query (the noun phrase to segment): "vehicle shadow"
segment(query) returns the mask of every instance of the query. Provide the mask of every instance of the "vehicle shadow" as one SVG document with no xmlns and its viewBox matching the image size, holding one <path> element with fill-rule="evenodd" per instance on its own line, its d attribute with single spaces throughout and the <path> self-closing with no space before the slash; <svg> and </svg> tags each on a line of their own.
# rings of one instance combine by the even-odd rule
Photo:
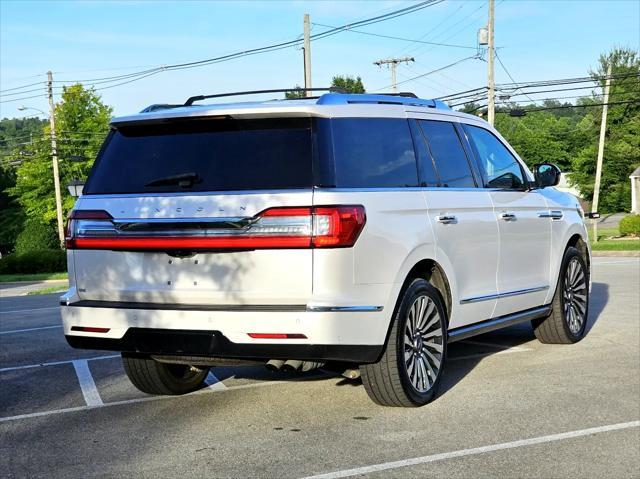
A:
<svg viewBox="0 0 640 479">
<path fill-rule="evenodd" d="M 482 360 L 495 355 L 508 355 L 513 353 L 528 352 L 527 343 L 537 341 L 530 322 L 525 322 L 507 328 L 484 334 L 462 341 L 449 344 L 448 349 L 448 357 L 445 372 L 441 382 L 439 396 L 443 395 L 453 388 L 475 369 Z M 362 386 L 361 378 L 349 379 L 344 378 L 337 372 L 325 369 L 318 369 L 306 372 L 299 372 L 269 371 L 263 366 L 225 366 L 212 368 L 212 372 L 219 381 L 231 378 L 243 380 L 278 381 L 301 381 L 335 379 L 335 386 L 340 387 L 346 386 L 357 387 Z M 603 283 L 593 283 L 590 301 L 589 315 L 587 325 L 587 334 L 593 328 L 609 300 L 608 284 Z"/>
</svg>

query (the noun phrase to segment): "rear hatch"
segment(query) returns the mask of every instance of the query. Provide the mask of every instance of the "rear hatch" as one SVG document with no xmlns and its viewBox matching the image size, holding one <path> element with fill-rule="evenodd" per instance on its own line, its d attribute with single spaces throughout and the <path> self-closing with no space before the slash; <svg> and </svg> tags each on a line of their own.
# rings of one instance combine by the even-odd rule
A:
<svg viewBox="0 0 640 479">
<path fill-rule="evenodd" d="M 313 171 L 313 132 L 311 118 L 232 119 L 228 117 L 215 117 L 115 124 L 101 151 L 70 220 L 67 246 L 73 253 L 76 287 L 82 300 L 221 305 L 305 305 L 312 292 L 312 252 L 310 248 Z"/>
</svg>

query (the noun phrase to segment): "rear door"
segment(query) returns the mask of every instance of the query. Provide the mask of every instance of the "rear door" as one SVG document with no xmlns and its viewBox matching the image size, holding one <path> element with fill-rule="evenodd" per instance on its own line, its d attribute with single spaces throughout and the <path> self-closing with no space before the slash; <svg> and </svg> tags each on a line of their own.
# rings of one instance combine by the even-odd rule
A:
<svg viewBox="0 0 640 479">
<path fill-rule="evenodd" d="M 75 277 L 79 298 L 93 300 L 216 305 L 304 305 L 311 294 L 312 272 L 312 252 L 302 244 L 291 245 L 296 232 L 307 227 L 303 211 L 279 215 L 280 207 L 308 207 L 312 205 L 312 122 L 310 118 L 251 120 L 217 118 L 213 119 L 183 119 L 160 123 L 137 123 L 115 126 L 99 155 L 76 209 L 90 219 L 74 220 L 75 232 L 90 239 L 74 251 Z M 110 219 L 90 218 L 105 211 Z M 265 218 L 260 213 L 272 209 Z M 273 248 L 263 248 L 270 241 Z"/>
<path fill-rule="evenodd" d="M 419 129 L 414 132 L 417 145 L 421 177 L 430 220 L 433 225 L 436 238 L 436 260 L 445 267 L 450 280 L 453 296 L 452 312 L 449 327 L 454 328 L 491 318 L 496 302 L 497 290 L 496 277 L 499 249 L 498 230 L 489 193 L 478 186 L 478 176 L 460 137 L 458 128 L 450 121 L 418 120 Z"/>
<path fill-rule="evenodd" d="M 485 190 L 489 192 L 494 206 L 494 213 L 499 226 L 500 236 L 500 254 L 498 270 L 498 291 L 500 295 L 494 316 L 500 316 L 542 305 L 545 301 L 549 286 L 550 249 L 551 243 L 551 221 L 546 214 L 547 209 L 546 202 L 540 190 L 529 190 L 525 173 L 519 162 L 498 137 L 488 130 L 477 126 L 465 125 L 465 129 L 482 171 Z"/>
</svg>

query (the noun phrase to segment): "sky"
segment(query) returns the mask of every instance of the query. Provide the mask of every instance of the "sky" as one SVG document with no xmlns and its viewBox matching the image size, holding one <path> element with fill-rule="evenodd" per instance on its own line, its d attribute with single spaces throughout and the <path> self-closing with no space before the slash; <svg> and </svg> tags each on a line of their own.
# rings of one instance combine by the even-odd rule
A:
<svg viewBox="0 0 640 479">
<path fill-rule="evenodd" d="M 55 81 L 73 82 L 122 75 L 164 65 L 204 59 L 301 37 L 304 13 L 310 13 L 313 34 L 328 29 L 322 25 L 339 26 L 405 7 L 417 2 L 364 0 L 356 1 L 115 1 L 0 0 L 0 117 L 23 117 L 48 108 L 44 90 L 45 73 L 51 69 Z M 502 63 L 517 82 L 586 76 L 597 64 L 598 56 L 616 46 L 640 49 L 640 0 L 495 0 L 495 43 Z M 346 31 L 311 43 L 311 58 L 313 87 L 329 86 L 334 75 L 361 76 L 367 91 L 390 90 L 390 71 L 373 64 L 378 59 L 411 55 L 416 61 L 398 66 L 398 83 L 475 55 L 478 29 L 487 24 L 488 2 L 448 0 L 404 16 L 358 29 L 367 33 L 455 45 L 437 46 Z M 121 85 L 116 82 L 96 84 L 102 100 L 113 107 L 114 115 L 132 114 L 153 103 L 182 103 L 191 95 L 258 89 L 285 88 L 304 84 L 302 48 L 293 46 L 281 50 L 196 68 L 164 72 Z M 412 91 L 422 98 L 432 98 L 487 85 L 487 63 L 478 59 L 467 59 L 452 67 L 399 85 L 400 91 Z M 497 62 L 495 75 L 497 83 L 512 82 Z M 56 100 L 60 99 L 60 89 L 55 89 Z M 21 105 L 33 109 L 19 111 Z"/>
</svg>

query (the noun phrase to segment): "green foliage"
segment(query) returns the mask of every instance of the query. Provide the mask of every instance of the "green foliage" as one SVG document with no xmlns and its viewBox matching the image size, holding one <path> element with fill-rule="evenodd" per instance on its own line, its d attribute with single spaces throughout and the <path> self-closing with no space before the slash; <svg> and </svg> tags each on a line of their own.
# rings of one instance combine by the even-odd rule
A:
<svg viewBox="0 0 640 479">
<path fill-rule="evenodd" d="M 350 76 L 346 75 L 346 76 L 333 76 L 331 87 L 339 88 L 349 93 L 365 93 L 365 89 L 360 76 L 354 78 Z"/>
<path fill-rule="evenodd" d="M 40 273 L 61 272 L 66 271 L 66 252 L 59 249 L 55 250 L 51 250 L 33 251 L 20 254 L 14 253 L 0 259 L 0 274 L 23 274 Z"/>
<path fill-rule="evenodd" d="M 24 216 L 20 205 L 5 191 L 15 185 L 15 170 L 9 165 L 4 166 L 0 165 L 0 210 L 3 214 L 0 214 L 0 255 L 6 254 L 12 251 L 14 247 L 16 239 L 22 227 Z"/>
<path fill-rule="evenodd" d="M 570 181 L 578 189 L 585 200 L 592 201 L 593 195 L 602 106 L 582 108 L 553 108 L 571 105 L 549 100 L 543 103 L 549 110 L 528 112 L 525 117 L 511 117 L 506 113 L 497 114 L 495 126 L 516 150 L 529 166 L 545 161 L 555 163 L 564 171 L 571 172 Z M 630 183 L 628 179 L 631 172 L 640 165 L 640 83 L 637 78 L 640 73 L 640 58 L 635 50 L 618 48 L 600 57 L 598 69 L 591 72 L 592 76 L 606 76 L 608 65 L 612 64 L 612 75 L 636 74 L 626 78 L 614 78 L 611 83 L 609 102 L 633 101 L 627 104 L 613 104 L 609 106 L 599 204 L 598 209 L 603 213 L 626 211 L 630 210 Z M 597 105 L 604 101 L 600 91 L 594 90 L 592 97 L 578 100 L 579 105 Z M 462 109 L 469 112 L 478 107 L 474 104 L 468 104 Z M 528 108 L 514 104 L 509 107 Z"/>
<path fill-rule="evenodd" d="M 619 228 L 620 234 L 624 236 L 640 236 L 640 215 L 634 214 L 636 215 L 629 215 L 625 217 L 620 221 Z"/>
<path fill-rule="evenodd" d="M 75 199 L 69 195 L 66 185 L 74 179 L 85 179 L 108 131 L 111 108 L 102 103 L 99 96 L 92 90 L 86 90 L 81 84 L 63 88 L 62 101 L 55 107 L 61 190 L 63 201 L 63 215 L 67 214 L 73 206 Z M 16 149 L 11 153 L 10 160 L 22 160 L 17 170 L 16 185 L 9 190 L 23 208 L 27 217 L 46 222 L 56 221 L 55 196 L 52 169 L 52 159 L 49 127 L 45 126 L 44 135 L 25 147 L 22 156 Z M 85 157 L 85 161 L 77 162 L 70 161 L 73 156 Z"/>
<path fill-rule="evenodd" d="M 4 160 L 12 151 L 31 142 L 34 138 L 38 138 L 42 136 L 43 127 L 47 124 L 47 120 L 36 118 L 14 118 L 10 119 L 7 118 L 0 120 L 0 158 Z"/>
<path fill-rule="evenodd" d="M 22 230 L 17 237 L 15 245 L 15 254 L 21 254 L 33 251 L 39 251 L 60 248 L 60 246 L 55 227 L 48 223 L 44 223 L 38 220 L 31 219 L 26 221 Z"/>
<path fill-rule="evenodd" d="M 288 99 L 293 99 L 304 98 L 306 94 L 305 93 L 297 83 L 293 90 L 285 92 L 285 98 Z"/>
</svg>

